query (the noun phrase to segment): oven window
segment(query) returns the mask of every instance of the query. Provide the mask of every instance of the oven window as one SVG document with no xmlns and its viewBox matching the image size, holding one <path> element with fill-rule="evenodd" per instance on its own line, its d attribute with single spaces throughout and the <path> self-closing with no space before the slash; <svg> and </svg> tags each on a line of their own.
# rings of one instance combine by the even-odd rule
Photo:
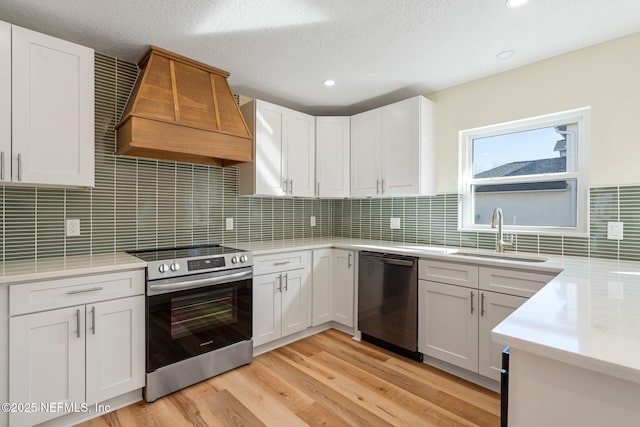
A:
<svg viewBox="0 0 640 427">
<path fill-rule="evenodd" d="M 251 338 L 252 334 L 252 279 L 157 295 L 147 297 L 147 368 L 149 372 L 168 365 Z"/>
<path fill-rule="evenodd" d="M 205 292 L 184 296 L 176 297 L 171 299 L 171 338 L 176 339 L 214 329 L 224 325 L 237 322 L 237 312 L 234 302 L 236 299 L 236 289 L 229 289 L 223 296 L 218 292 Z"/>
</svg>

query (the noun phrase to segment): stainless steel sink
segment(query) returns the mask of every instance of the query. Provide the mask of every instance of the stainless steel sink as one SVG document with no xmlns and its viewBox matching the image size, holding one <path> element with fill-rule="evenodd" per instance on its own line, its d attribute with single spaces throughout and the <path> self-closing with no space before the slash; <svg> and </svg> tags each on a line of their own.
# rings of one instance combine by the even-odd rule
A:
<svg viewBox="0 0 640 427">
<path fill-rule="evenodd" d="M 456 256 L 460 256 L 482 258 L 502 260 L 520 262 L 528 262 L 533 263 L 544 262 L 548 261 L 548 258 L 531 255 L 527 255 L 525 256 L 517 254 L 501 253 L 490 253 L 472 252 L 458 251 L 450 254 Z"/>
</svg>

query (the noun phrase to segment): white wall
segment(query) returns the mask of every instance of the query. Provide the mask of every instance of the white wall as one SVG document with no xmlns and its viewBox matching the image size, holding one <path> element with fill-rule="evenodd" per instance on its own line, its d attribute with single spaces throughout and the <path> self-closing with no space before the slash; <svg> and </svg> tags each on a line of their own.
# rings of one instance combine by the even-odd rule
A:
<svg viewBox="0 0 640 427">
<path fill-rule="evenodd" d="M 600 186 L 634 184 L 640 184 L 640 140 L 638 128 L 640 121 L 640 33 L 607 42 L 427 95 L 437 106 L 437 193 L 457 192 L 458 156 L 458 131 L 466 129 L 588 106 L 592 106 L 591 127 L 591 171 L 590 186 Z"/>
</svg>

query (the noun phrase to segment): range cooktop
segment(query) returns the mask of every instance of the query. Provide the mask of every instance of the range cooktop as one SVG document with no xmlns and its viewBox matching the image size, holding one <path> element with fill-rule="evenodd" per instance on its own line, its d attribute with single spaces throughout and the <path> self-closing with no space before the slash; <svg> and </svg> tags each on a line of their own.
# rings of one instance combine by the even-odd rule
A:
<svg viewBox="0 0 640 427">
<path fill-rule="evenodd" d="M 171 248 L 163 248 L 131 251 L 127 252 L 147 262 L 149 280 L 163 279 L 200 273 L 233 269 L 253 266 L 252 253 L 215 244 L 209 244 Z"/>
</svg>

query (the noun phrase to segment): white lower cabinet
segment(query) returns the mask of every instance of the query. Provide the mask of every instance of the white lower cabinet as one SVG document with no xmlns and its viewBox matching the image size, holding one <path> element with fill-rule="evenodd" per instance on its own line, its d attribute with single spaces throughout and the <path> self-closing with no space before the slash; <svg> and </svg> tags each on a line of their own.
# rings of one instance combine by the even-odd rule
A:
<svg viewBox="0 0 640 427">
<path fill-rule="evenodd" d="M 493 342 L 491 338 L 491 330 L 495 327 L 525 302 L 527 298 L 517 296 L 501 294 L 487 291 L 480 291 L 481 306 L 478 334 L 478 341 L 479 345 L 478 352 L 478 373 L 499 381 L 502 362 L 501 357 L 504 345 Z"/>
<path fill-rule="evenodd" d="M 421 260 L 419 270 L 418 348 L 421 353 L 499 381 L 500 377 L 502 345 L 493 342 L 491 338 L 491 330 L 525 302 L 528 298 L 518 295 L 531 295 L 555 276 L 553 274 L 516 270 L 491 268 L 468 264 L 448 263 L 439 261 Z M 514 295 L 500 293 L 486 290 L 495 288 L 496 276 L 503 285 L 502 289 L 509 289 Z"/>
<path fill-rule="evenodd" d="M 253 302 L 253 334 L 254 346 L 258 346 L 305 329 L 311 325 L 311 255 L 309 251 L 298 252 L 254 257 Z"/>
<path fill-rule="evenodd" d="M 313 251 L 313 284 L 312 307 L 312 326 L 314 326 L 331 321 L 333 317 L 333 294 L 332 290 L 333 274 L 333 249 L 318 249 Z"/>
<path fill-rule="evenodd" d="M 313 251 L 313 292 L 312 325 L 315 326 L 332 320 L 352 328 L 354 324 L 354 285 L 355 281 L 354 268 L 354 251 L 335 249 L 319 249 Z"/>
<path fill-rule="evenodd" d="M 9 402 L 50 403 L 76 405 L 92 405 L 143 387 L 145 383 L 144 331 L 145 321 L 145 303 L 143 294 L 106 301 L 98 301 L 9 317 Z M 50 292 L 58 289 L 60 294 L 66 295 L 68 303 L 86 300 L 93 291 L 99 300 L 100 287 L 86 287 L 82 293 L 62 284 L 63 280 L 21 285 L 11 285 L 15 287 L 27 286 L 33 291 Z M 56 411 L 17 412 L 9 414 L 11 426 L 32 425 L 67 414 L 62 408 Z M 131 276 L 131 293 L 144 292 L 144 270 Z M 26 292 L 13 292 L 16 306 L 24 306 L 24 301 L 18 301 Z M 95 276 L 97 283 L 110 274 Z M 91 285 L 91 277 L 85 277 L 85 283 Z M 119 281 L 124 273 L 116 273 Z"/>
<path fill-rule="evenodd" d="M 117 300 L 101 302 L 86 307 L 86 399 L 87 403 L 97 403 L 141 387 L 145 385 L 145 337 L 144 332 L 145 302 L 144 295 Z"/>
<path fill-rule="evenodd" d="M 472 312 L 472 308 L 477 292 L 465 287 L 420 280 L 419 285 L 419 351 L 424 354 L 472 371 L 478 371 L 478 319 L 477 312 Z"/>
</svg>

